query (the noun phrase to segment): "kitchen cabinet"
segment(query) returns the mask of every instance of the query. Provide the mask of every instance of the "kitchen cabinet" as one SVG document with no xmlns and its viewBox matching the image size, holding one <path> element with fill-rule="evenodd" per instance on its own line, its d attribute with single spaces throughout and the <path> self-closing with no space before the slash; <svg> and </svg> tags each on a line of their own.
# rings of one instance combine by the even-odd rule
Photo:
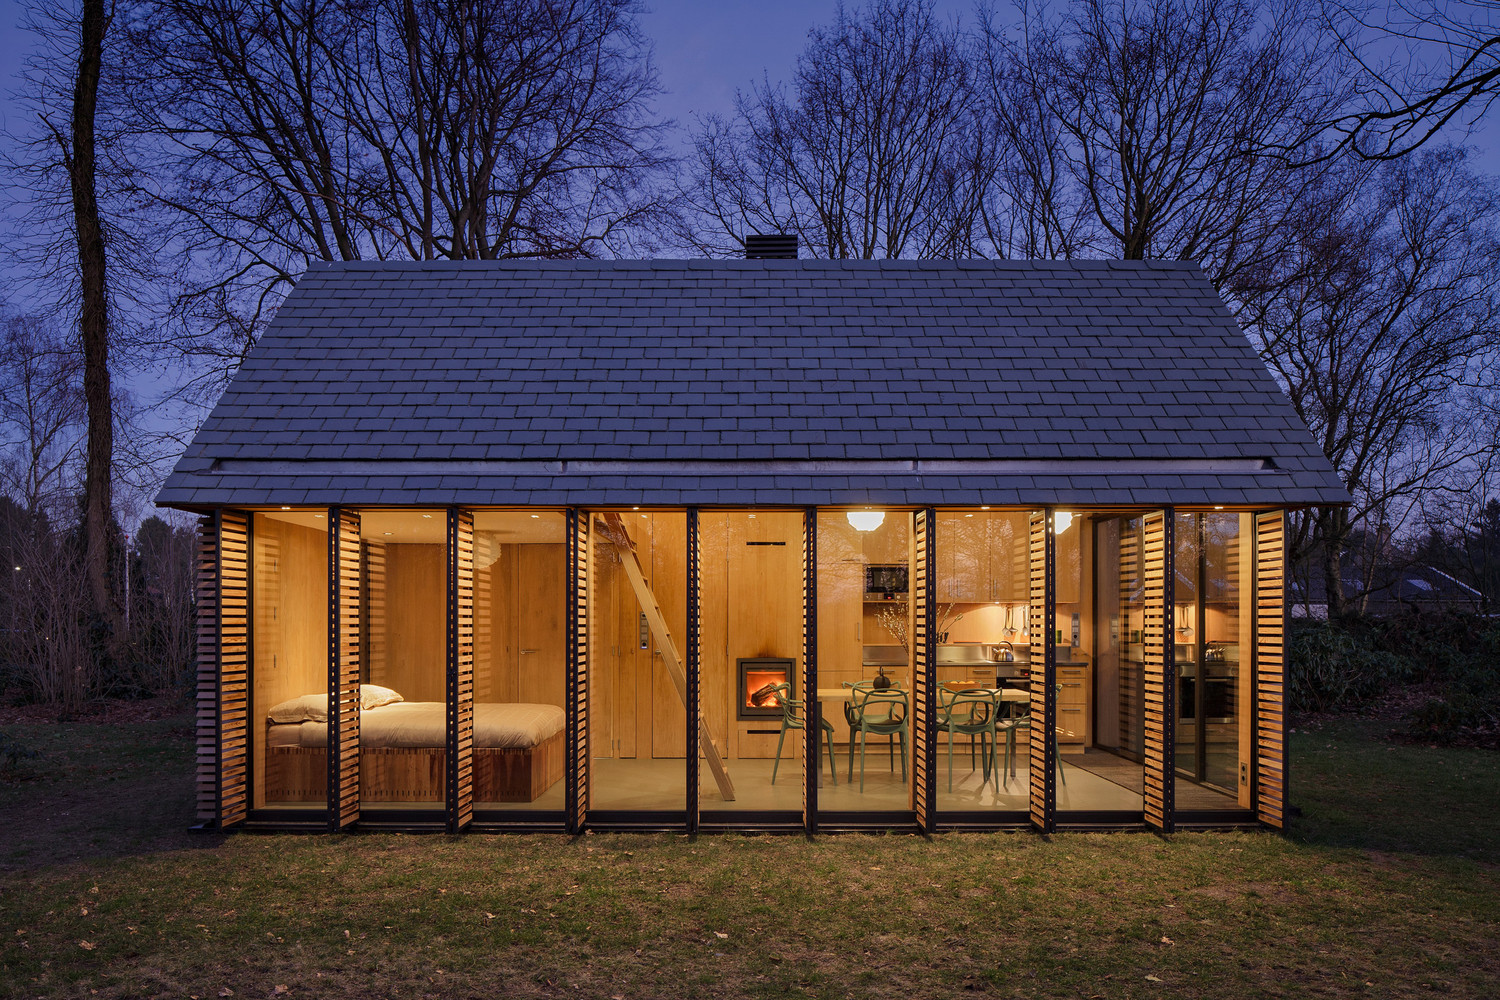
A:
<svg viewBox="0 0 1500 1000">
<path fill-rule="evenodd" d="M 1023 512 L 951 512 L 938 514 L 937 599 L 941 602 L 964 603 L 1025 603 L 1029 600 L 1027 566 L 1027 515 Z"/>
<path fill-rule="evenodd" d="M 1080 752 L 1089 744 L 1091 715 L 1089 708 L 1090 670 L 1088 665 L 1067 665 L 1059 664 L 1055 670 L 1059 687 L 1057 706 L 1057 731 L 1059 747 L 1062 752 Z"/>
<path fill-rule="evenodd" d="M 891 564 L 908 565 L 910 556 L 909 546 L 911 514 L 904 511 L 888 511 L 883 523 L 873 531 L 860 533 L 861 550 L 867 562 L 873 564 Z"/>
</svg>

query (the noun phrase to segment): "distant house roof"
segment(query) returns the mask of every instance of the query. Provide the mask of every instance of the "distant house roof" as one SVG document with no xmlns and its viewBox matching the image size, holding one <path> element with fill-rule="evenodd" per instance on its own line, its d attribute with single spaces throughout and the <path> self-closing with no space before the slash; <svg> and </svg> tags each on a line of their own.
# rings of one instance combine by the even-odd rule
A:
<svg viewBox="0 0 1500 1000">
<path fill-rule="evenodd" d="M 1201 272 L 1192 264 L 1145 262 L 847 262 L 761 260 L 375 263 L 315 264 L 298 283 L 184 454 L 158 499 L 163 505 L 372 504 L 1194 504 L 1298 505 L 1349 502 L 1335 473 Z"/>
<path fill-rule="evenodd" d="M 1448 606 L 1479 608 L 1487 602 L 1483 593 L 1446 572 L 1430 565 L 1414 564 L 1402 566 L 1381 565 L 1376 568 L 1374 581 L 1366 593 L 1367 582 L 1357 573 L 1343 573 L 1343 588 L 1347 600 L 1358 594 L 1364 610 L 1376 614 L 1386 614 L 1414 608 Z M 1315 574 L 1311 579 L 1304 581 L 1293 576 L 1288 578 L 1289 600 L 1295 613 L 1321 618 L 1327 615 L 1327 595 L 1325 581 Z"/>
</svg>

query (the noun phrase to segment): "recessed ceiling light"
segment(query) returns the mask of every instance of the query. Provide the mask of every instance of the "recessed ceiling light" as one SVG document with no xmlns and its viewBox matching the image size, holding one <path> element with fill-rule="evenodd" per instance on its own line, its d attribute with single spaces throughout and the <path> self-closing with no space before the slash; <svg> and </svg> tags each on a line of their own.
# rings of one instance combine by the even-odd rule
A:
<svg viewBox="0 0 1500 1000">
<path fill-rule="evenodd" d="M 757 515 L 756 515 L 752 513 L 747 516 L 751 519 L 755 519 Z"/>
<path fill-rule="evenodd" d="M 1222 510 L 1225 508 L 1221 505 L 1217 505 L 1213 508 L 1216 510 Z"/>
<path fill-rule="evenodd" d="M 973 513 L 968 513 L 964 515 L 967 518 L 971 518 L 975 516 Z"/>
<path fill-rule="evenodd" d="M 389 531 L 385 531 L 383 534 L 386 536 L 392 536 L 393 532 Z"/>
<path fill-rule="evenodd" d="M 425 519 L 430 519 L 434 516 L 430 514 L 424 514 L 421 516 Z"/>
<path fill-rule="evenodd" d="M 533 519 L 539 519 L 540 515 L 533 514 L 529 516 Z"/>
<path fill-rule="evenodd" d="M 321 519 L 325 516 L 322 514 L 314 514 L 315 518 L 320 519 Z"/>
<path fill-rule="evenodd" d="M 990 506 L 983 506 L 982 505 L 981 510 L 987 510 L 991 509 Z"/>
</svg>

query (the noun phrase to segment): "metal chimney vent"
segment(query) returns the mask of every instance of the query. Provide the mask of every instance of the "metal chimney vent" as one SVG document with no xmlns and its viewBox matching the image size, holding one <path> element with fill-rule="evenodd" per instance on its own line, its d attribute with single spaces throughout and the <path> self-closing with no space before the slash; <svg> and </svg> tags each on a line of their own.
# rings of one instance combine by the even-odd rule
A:
<svg viewBox="0 0 1500 1000">
<path fill-rule="evenodd" d="M 771 235 L 747 235 L 744 240 L 746 259 L 790 259 L 794 260 L 798 258 L 798 237 L 794 234 L 773 234 Z"/>
</svg>

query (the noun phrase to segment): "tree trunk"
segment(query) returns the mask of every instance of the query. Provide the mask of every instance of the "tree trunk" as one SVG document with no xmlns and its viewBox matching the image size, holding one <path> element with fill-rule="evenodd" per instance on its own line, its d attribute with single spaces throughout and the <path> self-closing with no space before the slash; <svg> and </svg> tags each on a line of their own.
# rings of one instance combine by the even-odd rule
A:
<svg viewBox="0 0 1500 1000">
<path fill-rule="evenodd" d="M 74 94 L 69 171 L 80 267 L 81 297 L 80 333 L 84 365 L 83 381 L 87 415 L 87 451 L 85 477 L 85 564 L 93 610 L 107 630 L 106 642 L 112 647 L 119 638 L 119 610 L 112 591 L 109 554 L 112 505 L 112 404 L 109 367 L 109 324 L 106 277 L 106 253 L 96 194 L 95 117 L 101 69 L 103 42 L 108 23 L 103 0 L 84 0 L 80 19 L 81 41 Z"/>
<path fill-rule="evenodd" d="M 1347 513 L 1343 508 L 1329 508 L 1319 517 L 1322 523 L 1321 540 L 1322 567 L 1329 620 L 1342 618 L 1347 612 L 1341 572 L 1341 556 L 1350 530 Z"/>
</svg>

